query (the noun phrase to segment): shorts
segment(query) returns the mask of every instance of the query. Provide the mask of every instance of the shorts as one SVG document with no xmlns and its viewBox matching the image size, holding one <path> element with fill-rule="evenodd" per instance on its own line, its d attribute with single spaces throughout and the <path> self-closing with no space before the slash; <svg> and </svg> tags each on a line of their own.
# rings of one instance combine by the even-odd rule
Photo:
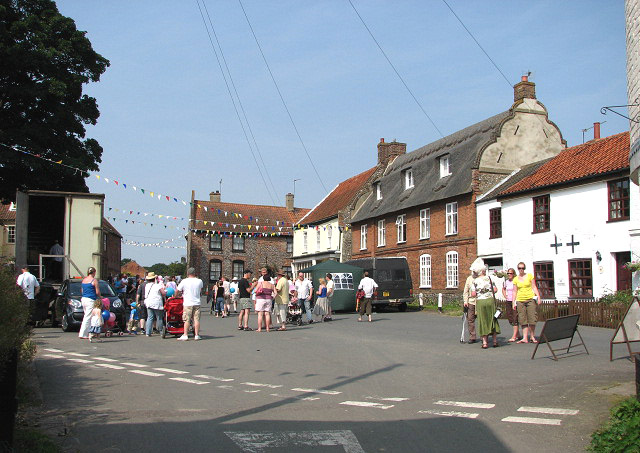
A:
<svg viewBox="0 0 640 453">
<path fill-rule="evenodd" d="M 506 301 L 506 315 L 509 322 L 511 326 L 518 326 L 518 316 L 517 309 L 513 309 L 513 302 L 511 301 Z"/>
<path fill-rule="evenodd" d="M 255 311 L 258 312 L 270 312 L 271 310 L 271 306 L 272 302 L 271 299 L 267 299 L 257 298 L 256 301 Z"/>
<path fill-rule="evenodd" d="M 194 323 L 195 322 L 199 321 L 200 317 L 200 305 L 195 305 L 191 306 L 183 306 L 183 316 L 182 318 L 184 322 L 185 322 L 189 321 L 193 316 Z"/>
<path fill-rule="evenodd" d="M 238 309 L 241 310 L 248 309 L 250 310 L 253 304 L 251 299 L 249 298 L 240 298 L 239 300 L 239 304 Z"/>
<path fill-rule="evenodd" d="M 535 326 L 537 319 L 537 303 L 532 299 L 522 301 L 517 301 L 518 322 L 522 326 L 531 325 Z"/>
</svg>

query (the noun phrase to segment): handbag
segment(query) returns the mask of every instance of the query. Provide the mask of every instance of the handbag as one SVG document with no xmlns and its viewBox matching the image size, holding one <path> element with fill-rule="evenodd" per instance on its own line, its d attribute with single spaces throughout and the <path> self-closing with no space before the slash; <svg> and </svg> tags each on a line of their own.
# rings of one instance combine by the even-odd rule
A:
<svg viewBox="0 0 640 453">
<path fill-rule="evenodd" d="M 490 282 L 490 286 L 491 288 L 495 312 L 494 313 L 494 317 L 497 321 L 501 315 L 501 310 L 497 307 L 497 303 L 495 295 L 494 286 L 492 281 L 490 277 L 488 277 Z"/>
<path fill-rule="evenodd" d="M 263 293 L 263 288 L 262 283 L 259 283 L 256 289 L 255 294 L 257 296 L 262 295 Z"/>
</svg>

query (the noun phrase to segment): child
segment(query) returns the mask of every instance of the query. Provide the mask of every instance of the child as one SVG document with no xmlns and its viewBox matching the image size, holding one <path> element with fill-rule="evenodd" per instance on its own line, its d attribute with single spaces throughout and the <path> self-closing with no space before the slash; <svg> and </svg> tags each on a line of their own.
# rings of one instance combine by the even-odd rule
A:
<svg viewBox="0 0 640 453">
<path fill-rule="evenodd" d="M 89 341 L 92 342 L 94 338 L 100 341 L 100 335 L 103 323 L 102 310 L 103 307 L 101 298 L 94 301 L 93 308 L 91 312 L 91 317 L 89 333 Z"/>
<path fill-rule="evenodd" d="M 128 326 L 128 330 L 130 335 L 137 335 L 137 328 L 139 320 L 139 315 L 136 302 L 132 302 L 131 305 L 131 312 L 129 317 Z"/>
</svg>

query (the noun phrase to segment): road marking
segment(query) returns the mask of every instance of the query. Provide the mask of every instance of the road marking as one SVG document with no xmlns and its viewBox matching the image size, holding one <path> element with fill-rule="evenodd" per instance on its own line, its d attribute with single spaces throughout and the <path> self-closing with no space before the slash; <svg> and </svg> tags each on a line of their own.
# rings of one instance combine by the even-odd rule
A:
<svg viewBox="0 0 640 453">
<path fill-rule="evenodd" d="M 134 363 L 124 362 L 120 364 L 128 366 L 136 367 L 140 368 L 147 367 L 147 365 L 140 364 Z"/>
<path fill-rule="evenodd" d="M 336 395 L 343 393 L 338 391 L 323 390 L 313 389 L 297 388 L 293 388 L 292 391 L 295 391 L 309 393 L 315 393 L 319 394 Z"/>
<path fill-rule="evenodd" d="M 156 377 L 160 376 L 164 376 L 164 374 L 151 372 L 150 371 L 140 370 L 126 370 L 132 373 L 144 375 L 148 376 L 152 376 Z"/>
<path fill-rule="evenodd" d="M 304 401 L 311 401 L 318 400 L 321 398 L 317 397 L 313 397 L 309 396 L 307 397 L 294 397 L 297 399 Z"/>
<path fill-rule="evenodd" d="M 117 360 L 109 358 L 99 357 L 94 357 L 95 361 L 96 360 L 107 362 L 117 362 Z"/>
<path fill-rule="evenodd" d="M 185 378 L 175 377 L 173 378 L 168 378 L 171 380 L 188 383 L 200 385 L 207 384 L 210 382 L 198 380 Z"/>
<path fill-rule="evenodd" d="M 367 396 L 366 399 L 371 399 L 381 401 L 385 401 L 400 402 L 409 400 L 409 398 L 399 397 L 383 397 L 371 396 Z"/>
<path fill-rule="evenodd" d="M 503 422 L 521 423 L 530 424 L 554 425 L 559 426 L 561 425 L 561 419 L 547 419 L 528 417 L 517 417 L 511 416 L 502 419 Z"/>
<path fill-rule="evenodd" d="M 255 389 L 257 390 L 244 390 L 245 393 L 256 393 L 262 391 L 259 389 Z"/>
<path fill-rule="evenodd" d="M 520 407 L 517 411 L 523 412 L 527 412 L 547 414 L 558 415 L 576 415 L 580 412 L 577 410 L 557 408 L 532 407 Z"/>
<path fill-rule="evenodd" d="M 216 387 L 220 388 L 227 389 L 233 389 L 233 386 L 229 385 L 219 385 Z"/>
<path fill-rule="evenodd" d="M 43 354 L 43 357 L 58 358 L 65 358 L 64 356 L 55 354 Z"/>
<path fill-rule="evenodd" d="M 264 387 L 271 388 L 273 389 L 282 387 L 282 385 L 263 384 L 261 383 L 244 382 L 243 385 L 259 387 Z"/>
<path fill-rule="evenodd" d="M 345 453 L 364 453 L 364 450 L 359 443 L 355 435 L 350 430 L 337 430 L 333 431 L 281 432 L 224 432 L 242 451 L 250 453 L 258 453 L 272 451 L 276 449 L 284 451 L 296 449 L 296 447 L 307 447 L 341 446 Z"/>
<path fill-rule="evenodd" d="M 67 358 L 68 361 L 71 361 L 79 363 L 94 363 L 93 361 L 84 359 L 74 358 Z"/>
<path fill-rule="evenodd" d="M 97 363 L 96 366 L 101 367 L 120 370 L 122 369 L 125 369 L 125 367 L 117 365 L 101 363 Z"/>
<path fill-rule="evenodd" d="M 58 349 L 50 348 L 45 348 L 44 350 L 49 352 L 64 353 L 64 351 Z"/>
<path fill-rule="evenodd" d="M 394 405 L 384 405 L 380 403 L 369 402 L 355 401 L 345 401 L 340 403 L 342 405 L 346 405 L 362 407 L 368 407 L 382 409 L 388 409 L 394 407 Z"/>
<path fill-rule="evenodd" d="M 90 355 L 88 354 L 80 353 L 76 353 L 70 352 L 65 354 L 79 357 L 87 357 Z"/>
<path fill-rule="evenodd" d="M 440 405 L 451 406 L 471 408 L 480 409 L 490 409 L 495 407 L 495 404 L 487 403 L 464 402 L 452 401 L 437 401 L 433 404 Z"/>
<path fill-rule="evenodd" d="M 473 419 L 477 418 L 480 415 L 477 413 L 470 413 L 451 411 L 444 411 L 426 410 L 422 410 L 417 412 L 419 413 L 435 415 L 454 417 L 468 418 Z"/>
<path fill-rule="evenodd" d="M 234 379 L 232 378 L 225 378 L 217 377 L 206 375 L 195 375 L 194 377 L 205 379 L 214 380 L 222 382 L 227 382 L 234 381 Z"/>
<path fill-rule="evenodd" d="M 154 370 L 168 373 L 177 374 L 187 374 L 190 372 L 178 370 L 165 368 L 153 368 Z"/>
</svg>

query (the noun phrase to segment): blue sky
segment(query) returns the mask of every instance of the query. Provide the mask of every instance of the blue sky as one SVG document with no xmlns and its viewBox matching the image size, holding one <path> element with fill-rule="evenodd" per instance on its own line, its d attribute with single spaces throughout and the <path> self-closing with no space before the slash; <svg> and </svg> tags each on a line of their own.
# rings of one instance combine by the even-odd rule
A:
<svg viewBox="0 0 640 453">
<path fill-rule="evenodd" d="M 197 199 L 206 199 L 222 178 L 222 199 L 227 202 L 284 205 L 285 193 L 291 192 L 296 178 L 296 206 L 312 207 L 326 194 L 312 167 L 281 102 L 237 0 L 204 0 L 260 151 L 273 188 L 265 189 L 219 69 L 196 1 L 112 1 L 61 0 L 57 2 L 60 12 L 74 19 L 79 30 L 85 30 L 95 50 L 112 62 L 99 83 L 87 86 L 85 92 L 97 98 L 101 114 L 97 125 L 88 127 L 87 136 L 96 138 L 105 149 L 99 175 L 127 183 L 127 189 L 91 177 L 88 182 L 91 191 L 105 194 L 114 224 L 127 240 L 151 243 L 179 237 L 183 231 L 156 225 L 187 227 L 187 222 L 159 219 L 154 227 L 137 222 L 151 219 L 117 213 L 115 209 L 188 218 L 188 209 L 180 203 L 160 201 L 131 190 L 132 185 L 189 201 L 193 189 Z M 601 115 L 602 106 L 626 104 L 624 1 L 447 1 L 509 80 L 509 84 L 491 64 L 442 1 L 373 1 L 351 0 L 411 90 L 445 136 L 509 108 L 514 100 L 512 86 L 529 70 L 539 98 L 571 147 L 582 142 L 582 130 L 601 120 L 603 137 L 629 129 L 628 121 L 612 114 Z M 393 71 L 346 0 L 310 1 L 242 1 L 297 128 L 325 186 L 330 191 L 337 183 L 375 165 L 378 139 L 406 141 L 408 152 L 440 138 Z M 146 265 L 179 259 L 187 250 L 123 245 L 122 254 Z M 119 219 L 136 219 L 135 226 Z M 185 245 L 181 239 L 167 245 Z"/>
</svg>

